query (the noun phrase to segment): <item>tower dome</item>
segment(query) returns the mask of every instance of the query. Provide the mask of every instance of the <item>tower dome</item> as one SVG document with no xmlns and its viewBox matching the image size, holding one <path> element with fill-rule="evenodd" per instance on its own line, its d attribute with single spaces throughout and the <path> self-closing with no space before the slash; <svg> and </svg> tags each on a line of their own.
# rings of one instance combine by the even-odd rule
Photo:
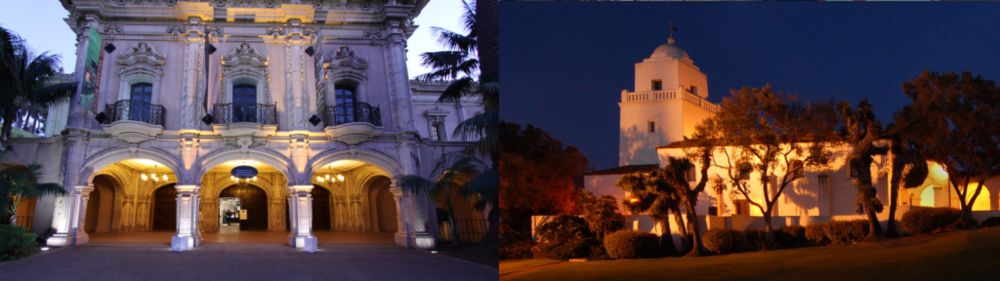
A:
<svg viewBox="0 0 1000 281">
<path fill-rule="evenodd" d="M 690 60 L 690 58 L 687 53 L 687 52 L 675 45 L 675 40 L 672 35 L 668 38 L 668 42 L 666 44 L 662 44 L 657 47 L 651 55 L 650 58 L 670 58 L 680 60 Z"/>
</svg>

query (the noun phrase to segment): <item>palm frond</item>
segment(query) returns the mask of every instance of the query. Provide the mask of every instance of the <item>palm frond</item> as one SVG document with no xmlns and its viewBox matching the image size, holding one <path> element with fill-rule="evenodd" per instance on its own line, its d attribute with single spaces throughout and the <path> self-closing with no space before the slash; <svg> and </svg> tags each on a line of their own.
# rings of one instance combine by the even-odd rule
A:
<svg viewBox="0 0 1000 281">
<path fill-rule="evenodd" d="M 475 93 L 472 89 L 474 81 L 471 77 L 464 77 L 452 81 L 439 97 L 438 102 L 441 103 L 452 103 L 459 102 L 463 96 L 467 96 Z"/>
<path fill-rule="evenodd" d="M 464 139 L 479 139 L 470 148 L 473 152 L 483 154 L 489 154 L 499 147 L 499 143 L 498 116 L 497 112 L 481 112 L 461 122 L 454 131 L 454 135 L 459 136 Z"/>
<path fill-rule="evenodd" d="M 74 92 L 77 84 L 72 82 L 68 82 L 64 83 L 59 83 L 51 85 L 38 89 L 28 96 L 28 100 L 34 105 L 42 107 L 47 107 L 57 102 L 70 98 Z"/>
<path fill-rule="evenodd" d="M 476 209 L 482 209 L 488 203 L 498 202 L 499 186 L 499 172 L 496 170 L 488 170 L 467 183 L 465 185 L 460 191 L 462 196 L 469 196 L 473 194 L 479 195 L 480 199 L 476 203 Z"/>
<path fill-rule="evenodd" d="M 399 187 L 405 191 L 413 193 L 421 193 L 430 192 L 435 184 L 435 182 L 419 176 L 415 175 L 406 175 L 400 177 L 398 181 L 399 183 Z"/>
<path fill-rule="evenodd" d="M 432 27 L 432 31 L 437 37 L 439 43 L 448 47 L 454 50 L 459 50 L 465 53 L 474 53 L 477 42 L 475 38 L 465 35 L 440 27 Z"/>
</svg>

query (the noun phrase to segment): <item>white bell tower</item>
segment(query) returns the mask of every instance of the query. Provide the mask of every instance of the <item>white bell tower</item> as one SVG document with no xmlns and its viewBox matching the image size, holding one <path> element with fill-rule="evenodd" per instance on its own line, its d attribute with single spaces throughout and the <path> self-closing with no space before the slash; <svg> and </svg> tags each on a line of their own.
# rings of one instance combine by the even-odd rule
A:
<svg viewBox="0 0 1000 281">
<path fill-rule="evenodd" d="M 675 28 L 671 27 L 671 32 L 666 44 L 659 45 L 650 56 L 635 64 L 635 76 L 634 91 L 622 90 L 620 104 L 620 141 L 619 166 L 659 163 L 656 151 L 657 147 L 683 140 L 685 136 L 690 137 L 694 132 L 696 124 L 718 112 L 718 106 L 708 101 L 708 89 L 707 78 L 693 62 L 686 52 L 677 46 L 673 34 Z"/>
</svg>

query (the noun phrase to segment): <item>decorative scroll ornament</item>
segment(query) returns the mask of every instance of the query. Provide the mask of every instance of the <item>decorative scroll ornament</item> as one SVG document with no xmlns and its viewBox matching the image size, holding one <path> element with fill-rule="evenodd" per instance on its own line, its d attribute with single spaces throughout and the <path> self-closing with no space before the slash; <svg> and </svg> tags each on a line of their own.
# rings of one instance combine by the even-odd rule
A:
<svg viewBox="0 0 1000 281">
<path fill-rule="evenodd" d="M 135 68 L 141 68 L 145 70 L 148 70 L 158 75 L 162 73 L 162 67 L 165 63 L 165 57 L 159 53 L 151 46 L 144 42 L 139 42 L 126 53 L 118 57 L 118 63 L 124 71 Z"/>
</svg>

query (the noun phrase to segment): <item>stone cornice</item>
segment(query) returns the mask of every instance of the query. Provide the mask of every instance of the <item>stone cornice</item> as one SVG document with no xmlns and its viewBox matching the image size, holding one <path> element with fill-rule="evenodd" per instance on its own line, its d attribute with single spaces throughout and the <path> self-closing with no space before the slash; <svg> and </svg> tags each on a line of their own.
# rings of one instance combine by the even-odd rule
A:
<svg viewBox="0 0 1000 281">
<path fill-rule="evenodd" d="M 408 23 L 416 17 L 426 4 L 427 0 L 406 0 L 368 1 L 350 0 L 344 1 L 316 0 L 312 1 L 304 0 L 219 0 L 197 1 L 157 0 L 62 0 L 63 7 L 70 12 L 67 22 L 73 30 L 79 32 L 80 24 L 87 15 L 93 15 L 102 20 L 119 22 L 124 21 L 163 22 L 184 21 L 191 17 L 197 17 L 207 22 L 234 22 L 246 20 L 258 23 L 286 23 L 292 19 L 299 19 L 307 27 L 312 26 L 316 28 L 332 25 L 340 26 L 354 24 L 368 25 L 399 21 L 405 22 L 407 37 L 416 28 Z"/>
</svg>

